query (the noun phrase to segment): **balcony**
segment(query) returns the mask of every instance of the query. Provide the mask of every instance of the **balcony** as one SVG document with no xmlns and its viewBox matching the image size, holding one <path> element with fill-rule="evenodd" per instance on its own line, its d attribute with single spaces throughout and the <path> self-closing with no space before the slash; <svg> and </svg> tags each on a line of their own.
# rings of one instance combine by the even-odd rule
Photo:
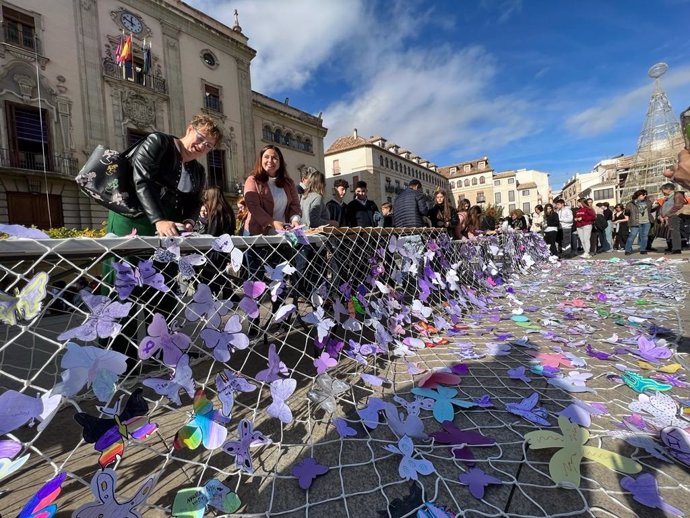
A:
<svg viewBox="0 0 690 518">
<path fill-rule="evenodd" d="M 4 148 L 0 148 L 0 167 L 34 171 L 44 171 L 44 166 L 47 172 L 64 176 L 71 177 L 76 176 L 78 169 L 76 159 L 68 155 L 58 154 L 46 154 L 45 161 L 42 153 L 22 151 Z"/>
<path fill-rule="evenodd" d="M 386 184 L 384 188 L 386 193 L 394 193 L 395 191 L 395 187 L 389 184 Z"/>
<path fill-rule="evenodd" d="M 136 63 L 133 75 L 130 70 L 125 71 L 126 76 L 123 78 L 123 68 L 118 65 L 109 58 L 105 58 L 103 62 L 103 74 L 108 78 L 138 85 L 161 94 L 167 94 L 167 84 L 165 79 L 159 76 L 155 76 L 151 74 L 145 74 L 137 70 Z"/>
</svg>

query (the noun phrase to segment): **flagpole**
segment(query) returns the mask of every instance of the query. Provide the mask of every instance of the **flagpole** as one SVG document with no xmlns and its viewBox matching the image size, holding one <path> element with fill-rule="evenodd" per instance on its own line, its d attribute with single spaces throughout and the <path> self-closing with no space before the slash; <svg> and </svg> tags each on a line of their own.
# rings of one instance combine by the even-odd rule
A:
<svg viewBox="0 0 690 518">
<path fill-rule="evenodd" d="M 126 68 L 123 61 L 121 58 L 122 51 L 125 43 L 125 32 L 123 28 L 122 30 L 121 37 L 120 50 L 118 58 L 119 64 L 122 69 L 122 79 L 125 80 L 126 78 Z"/>
<path fill-rule="evenodd" d="M 143 62 L 144 64 L 142 68 L 143 78 L 143 86 L 146 86 L 146 75 L 147 75 L 145 70 L 146 58 L 146 38 L 143 39 L 142 48 L 142 52 Z"/>
</svg>

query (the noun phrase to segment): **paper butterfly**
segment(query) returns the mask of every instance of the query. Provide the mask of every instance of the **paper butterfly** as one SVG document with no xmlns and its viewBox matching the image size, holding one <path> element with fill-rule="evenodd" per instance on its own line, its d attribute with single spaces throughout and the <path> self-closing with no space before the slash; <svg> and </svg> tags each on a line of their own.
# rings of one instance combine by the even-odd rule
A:
<svg viewBox="0 0 690 518">
<path fill-rule="evenodd" d="M 189 355 L 182 355 L 175 368 L 174 374 L 171 379 L 153 378 L 145 379 L 142 383 L 146 386 L 151 388 L 158 394 L 166 397 L 177 406 L 181 406 L 181 400 L 179 394 L 180 390 L 184 390 L 190 398 L 193 398 L 195 393 L 195 383 L 192 370 L 189 364 Z"/>
<path fill-rule="evenodd" d="M 275 343 L 273 343 L 269 345 L 268 358 L 268 368 L 258 372 L 256 376 L 256 380 L 269 383 L 277 379 L 281 376 L 288 376 L 288 370 L 285 364 L 281 361 L 276 349 Z"/>
<path fill-rule="evenodd" d="M 312 457 L 307 457 L 293 467 L 292 474 L 298 479 L 300 488 L 307 491 L 316 478 L 328 472 L 329 468 L 327 466 L 320 464 Z"/>
<path fill-rule="evenodd" d="M 82 436 L 86 442 L 94 444 L 94 449 L 100 453 L 98 462 L 103 469 L 121 457 L 124 451 L 125 441 L 131 438 L 137 440 L 144 440 L 156 431 L 158 427 L 155 423 L 151 423 L 148 417 L 148 405 L 142 395 L 142 388 L 137 388 L 129 397 L 121 414 L 110 418 L 99 418 L 80 412 L 73 417 L 83 428 Z"/>
<path fill-rule="evenodd" d="M 86 290 L 81 290 L 80 295 L 90 312 L 86 320 L 82 325 L 68 330 L 60 334 L 57 339 L 62 341 L 77 338 L 83 341 L 93 341 L 99 338 L 103 338 L 114 337 L 118 335 L 123 325 L 116 322 L 116 319 L 127 317 L 132 307 L 132 302 L 122 303 L 110 300 L 107 296 L 95 295 Z"/>
<path fill-rule="evenodd" d="M 658 392 L 654 395 L 649 396 L 645 394 L 638 395 L 638 400 L 629 403 L 628 407 L 631 411 L 639 413 L 644 413 L 649 422 L 655 427 L 660 430 L 668 426 L 675 426 L 685 428 L 688 426 L 687 421 L 677 418 L 678 410 L 678 406 L 674 399 L 669 395 Z"/>
<path fill-rule="evenodd" d="M 657 346 L 654 341 L 642 335 L 640 335 L 637 342 L 638 346 L 638 350 L 631 350 L 632 353 L 652 363 L 656 364 L 660 363 L 660 360 L 664 360 L 670 358 L 672 354 L 672 350 L 665 346 Z"/>
<path fill-rule="evenodd" d="M 234 404 L 234 392 L 251 392 L 255 391 L 257 387 L 244 378 L 237 375 L 228 369 L 224 369 L 224 372 L 216 374 L 216 386 L 218 393 L 218 397 L 222 404 L 221 412 L 225 417 L 230 417 Z"/>
<path fill-rule="evenodd" d="M 313 362 L 316 369 L 317 374 L 321 374 L 326 372 L 329 369 L 336 366 L 338 362 L 337 359 L 331 357 L 328 352 L 324 351 Z"/>
<path fill-rule="evenodd" d="M 179 243 L 173 238 L 168 238 L 164 240 L 165 249 L 159 248 L 154 252 L 153 260 L 157 262 L 169 263 L 174 262 L 178 264 L 180 277 L 185 280 L 191 279 L 195 275 L 194 266 L 199 266 L 206 263 L 206 258 L 200 254 L 190 254 L 185 256 L 181 256 Z"/>
<path fill-rule="evenodd" d="M 455 518 L 455 514 L 446 509 L 447 508 L 437 506 L 434 502 L 427 501 L 422 508 L 417 511 L 416 518 Z"/>
<path fill-rule="evenodd" d="M 173 503 L 172 512 L 172 516 L 176 518 L 204 518 L 208 506 L 212 507 L 223 513 L 234 513 L 241 507 L 241 502 L 238 495 L 217 480 L 211 479 L 202 487 L 187 488 L 179 490 L 176 495 Z"/>
<path fill-rule="evenodd" d="M 442 370 L 435 370 L 421 377 L 417 383 L 419 387 L 435 388 L 441 385 L 457 385 L 461 383 L 461 379 L 460 375 Z"/>
<path fill-rule="evenodd" d="M 31 499 L 27 503 L 22 509 L 17 518 L 52 518 L 57 511 L 57 506 L 54 502 L 57 498 L 62 490 L 61 486 L 67 475 L 66 473 L 59 473 L 56 477 L 45 483 Z"/>
<path fill-rule="evenodd" d="M 244 297 L 240 300 L 239 307 L 249 318 L 258 318 L 260 314 L 259 307 L 256 301 L 263 294 L 266 289 L 266 284 L 261 281 L 245 281 L 243 284 Z"/>
<path fill-rule="evenodd" d="M 383 446 L 387 451 L 401 455 L 403 457 L 399 466 L 399 475 L 406 480 L 418 480 L 418 475 L 428 475 L 435 471 L 432 463 L 425 459 L 414 459 L 412 455 L 414 454 L 414 445 L 411 438 L 405 435 L 399 441 L 397 447 L 391 444 Z"/>
<path fill-rule="evenodd" d="M 315 386 L 307 394 L 308 399 L 322 409 L 329 413 L 335 412 L 336 406 L 336 398 L 347 391 L 350 387 L 347 383 L 333 378 L 326 373 L 318 375 L 315 379 Z"/>
<path fill-rule="evenodd" d="M 520 380 L 526 383 L 531 383 L 531 379 L 526 374 L 526 367 L 522 366 L 519 366 L 515 368 L 508 369 L 507 373 L 510 379 Z"/>
<path fill-rule="evenodd" d="M 148 478 L 132 497 L 124 501 L 118 501 L 115 494 L 117 482 L 117 473 L 111 469 L 103 469 L 95 474 L 91 482 L 91 491 L 98 501 L 84 504 L 72 514 L 72 518 L 94 518 L 98 517 L 121 518 L 141 518 L 141 514 L 135 509 L 144 504 L 152 490 L 156 481 L 155 477 Z"/>
<path fill-rule="evenodd" d="M 62 398 L 61 394 L 51 395 L 51 393 L 45 393 L 40 397 L 33 397 L 29 395 L 12 390 L 8 390 L 0 396 L 0 436 L 9 433 L 27 423 L 32 425 L 35 419 L 42 423 L 37 427 L 40 432 L 45 428 L 59 408 Z"/>
<path fill-rule="evenodd" d="M 91 385 L 96 396 L 100 401 L 105 402 L 109 401 L 115 392 L 118 377 L 126 371 L 127 365 L 127 357 L 122 353 L 93 346 L 81 346 L 73 342 L 67 342 L 66 347 L 66 352 L 61 361 L 62 375 L 62 382 L 55 386 L 52 393 L 59 393 L 69 397 L 76 395 L 84 386 Z"/>
<path fill-rule="evenodd" d="M 323 341 L 328 334 L 330 329 L 336 325 L 335 321 L 330 318 L 324 318 L 324 310 L 322 306 L 318 306 L 316 310 L 301 317 L 303 321 L 309 324 L 317 326 L 317 337 L 319 341 Z"/>
<path fill-rule="evenodd" d="M 485 436 L 479 432 L 463 431 L 451 421 L 444 421 L 442 424 L 444 430 L 435 432 L 428 434 L 438 442 L 442 444 L 459 445 L 457 448 L 451 448 L 454 457 L 466 461 L 473 461 L 474 457 L 468 446 L 473 445 L 491 445 L 496 443 L 496 440 L 492 437 Z"/>
<path fill-rule="evenodd" d="M 230 263 L 234 271 L 238 273 L 241 268 L 244 254 L 242 250 L 235 246 L 230 235 L 228 234 L 224 234 L 213 240 L 212 245 L 213 250 L 230 254 Z"/>
<path fill-rule="evenodd" d="M 252 423 L 246 419 L 242 419 L 238 425 L 239 440 L 227 441 L 223 446 L 223 450 L 230 455 L 235 456 L 235 464 L 237 468 L 249 474 L 253 473 L 253 464 L 250 452 L 250 446 L 266 445 L 271 443 L 271 439 L 265 436 L 258 430 L 254 431 Z"/>
<path fill-rule="evenodd" d="M 167 292 L 171 289 L 165 285 L 165 277 L 154 269 L 153 261 L 148 260 L 146 261 L 139 261 L 137 268 L 133 268 L 130 264 L 123 262 L 113 262 L 112 267 L 116 272 L 115 287 L 120 300 L 124 300 L 128 298 L 136 287 L 150 286 L 162 292 Z"/>
<path fill-rule="evenodd" d="M 4 233 L 17 238 L 21 238 L 38 240 L 45 239 L 50 239 L 50 236 L 44 232 L 38 229 L 25 227 L 25 226 L 17 224 L 0 224 L 0 232 Z"/>
<path fill-rule="evenodd" d="M 591 424 L 591 415 L 604 415 L 607 411 L 606 406 L 600 403 L 590 403 L 577 399 L 573 399 L 575 400 L 557 415 L 563 415 L 569 418 L 571 422 L 572 422 L 588 428 Z"/>
<path fill-rule="evenodd" d="M 16 325 L 18 320 L 22 320 L 29 321 L 35 318 L 40 312 L 42 302 L 47 293 L 46 287 L 49 279 L 48 274 L 44 272 L 40 272 L 30 279 L 21 291 L 15 290 L 14 296 L 0 291 L 0 321 L 12 325 Z"/>
<path fill-rule="evenodd" d="M 191 302 L 189 302 L 185 310 L 185 318 L 192 323 L 204 318 L 210 327 L 217 330 L 220 325 L 221 318 L 228 313 L 231 308 L 232 303 L 228 301 L 215 301 L 214 297 L 208 285 L 204 284 L 199 284 L 196 289 Z"/>
<path fill-rule="evenodd" d="M 242 331 L 242 325 L 239 315 L 233 314 L 226 322 L 222 332 L 211 328 L 205 328 L 199 334 L 206 347 L 213 349 L 213 355 L 216 360 L 224 363 L 230 360 L 231 356 L 231 348 L 238 350 L 245 350 L 249 345 L 249 338 Z"/>
<path fill-rule="evenodd" d="M 668 452 L 676 459 L 687 466 L 690 466 L 690 432 L 679 427 L 672 426 L 661 429 L 660 436 L 661 442 L 668 448 Z"/>
<path fill-rule="evenodd" d="M 346 421 L 342 418 L 336 418 L 333 422 L 340 437 L 345 438 L 353 436 L 357 436 L 357 431 L 348 425 Z"/>
<path fill-rule="evenodd" d="M 683 511 L 665 502 L 660 495 L 656 479 L 651 473 L 643 473 L 637 477 L 637 479 L 627 476 L 622 478 L 620 482 L 621 487 L 631 493 L 634 500 L 647 507 L 659 509 L 664 513 L 672 514 L 678 516 L 684 516 Z"/>
<path fill-rule="evenodd" d="M 278 419 L 285 424 L 292 422 L 293 418 L 292 412 L 286 402 L 289 397 L 293 394 L 296 388 L 296 380 L 291 378 L 286 379 L 277 379 L 270 383 L 270 390 L 273 400 L 266 410 L 269 415 Z"/>
<path fill-rule="evenodd" d="M 570 422 L 566 416 L 560 415 L 557 421 L 563 435 L 553 431 L 541 430 L 526 433 L 525 438 L 530 449 L 559 448 L 559 451 L 554 454 L 549 463 L 549 472 L 553 481 L 566 487 L 580 487 L 580 464 L 583 457 L 593 460 L 611 469 L 629 474 L 639 473 L 643 468 L 640 464 L 631 459 L 610 451 L 595 447 L 585 445 L 589 438 L 588 430 Z"/>
<path fill-rule="evenodd" d="M 453 421 L 455 412 L 454 405 L 463 408 L 470 408 L 476 406 L 474 402 L 454 398 L 459 390 L 440 386 L 436 389 L 422 388 L 414 388 L 410 391 L 416 395 L 435 400 L 433 411 L 434 418 L 440 423 L 447 421 Z"/>
<path fill-rule="evenodd" d="M 185 446 L 191 450 L 197 449 L 202 443 L 205 448 L 210 450 L 220 447 L 227 436 L 227 430 L 224 425 L 229 421 L 219 412 L 215 410 L 212 402 L 207 399 L 204 390 L 200 388 L 196 392 L 193 403 L 193 418 L 177 432 L 173 441 L 173 446 L 177 449 L 181 449 Z"/>
<path fill-rule="evenodd" d="M 522 417 L 534 423 L 546 426 L 551 426 L 548 420 L 548 413 L 543 407 L 536 407 L 539 401 L 539 394 L 535 392 L 518 403 L 506 403 L 506 410 L 514 414 Z"/>
<path fill-rule="evenodd" d="M 504 483 L 499 479 L 487 474 L 479 468 L 471 468 L 465 473 L 460 474 L 458 478 L 461 483 L 469 486 L 470 493 L 477 499 L 482 499 L 484 496 L 486 487 L 491 484 L 499 485 Z"/>
<path fill-rule="evenodd" d="M 149 335 L 144 338 L 139 345 L 138 356 L 144 360 L 150 358 L 159 350 L 163 350 L 163 363 L 168 366 L 175 366 L 179 361 L 183 354 L 191 346 L 191 338 L 185 334 L 176 330 L 170 330 L 164 316 L 159 313 L 155 313 L 147 329 Z M 173 322 L 172 329 L 176 328 L 176 324 Z"/>
<path fill-rule="evenodd" d="M 281 263 L 280 263 L 274 268 L 267 264 L 264 264 L 264 268 L 270 280 L 275 281 L 283 281 L 285 276 L 288 276 L 298 271 L 286 261 Z"/>
<path fill-rule="evenodd" d="M 0 481 L 9 476 L 22 467 L 31 456 L 27 454 L 15 460 L 11 460 L 22 450 L 22 444 L 12 440 L 0 440 Z"/>
<path fill-rule="evenodd" d="M 546 381 L 550 384 L 568 392 L 574 393 L 587 392 L 596 392 L 594 389 L 587 387 L 585 383 L 592 375 L 591 373 L 581 373 L 577 371 L 570 371 L 567 376 L 559 376 L 549 377 Z"/>
</svg>

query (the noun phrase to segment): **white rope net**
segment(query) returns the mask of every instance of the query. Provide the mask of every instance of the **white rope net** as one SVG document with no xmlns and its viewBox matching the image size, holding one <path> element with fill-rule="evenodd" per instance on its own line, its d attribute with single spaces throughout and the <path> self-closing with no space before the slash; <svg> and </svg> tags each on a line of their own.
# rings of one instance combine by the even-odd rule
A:
<svg viewBox="0 0 690 518">
<path fill-rule="evenodd" d="M 643 429 L 629 407 L 639 396 L 619 378 L 624 365 L 647 377 L 672 361 L 687 366 L 685 354 L 676 352 L 649 371 L 641 370 L 632 340 L 642 335 L 674 344 L 683 336 L 677 308 L 686 288 L 675 265 L 669 262 L 552 262 L 539 235 L 513 233 L 460 243 L 434 231 L 350 230 L 317 235 L 246 238 L 185 237 L 171 242 L 154 238 L 54 240 L 10 239 L 0 242 L 0 288 L 9 296 L 0 300 L 5 324 L 0 325 L 0 439 L 19 443 L 11 458 L 0 459 L 1 516 L 15 516 L 46 481 L 63 472 L 62 493 L 54 499 L 63 516 L 114 516 L 129 509 L 144 516 L 203 516 L 199 489 L 215 479 L 223 484 L 208 510 L 211 515 L 256 516 L 444 516 L 436 506 L 455 516 L 650 516 L 619 481 L 624 477 L 651 473 L 665 502 L 678 507 L 690 497 L 683 457 L 659 439 L 659 430 L 670 423 L 654 421 L 644 409 L 637 412 L 648 420 Z M 620 454 L 641 467 L 634 475 L 602 466 L 590 452 L 579 463 L 579 488 L 556 483 L 548 462 L 557 449 L 531 449 L 525 435 L 548 427 L 506 410 L 535 393 L 554 434 L 559 432 L 558 413 L 572 405 L 606 403 L 606 409 L 592 415 L 586 446 Z M 689 427 L 680 410 L 690 397 L 680 369 L 669 397 L 676 407 L 658 420 L 676 418 L 679 429 Z M 101 482 L 116 473 L 115 501 L 105 504 L 91 491 L 91 480 Z M 548 382 L 549 375 L 565 379 L 578 371 L 590 392 L 573 393 Z M 448 429 L 439 417 L 447 414 L 462 434 L 450 445 L 430 434 Z M 479 500 L 472 495 L 481 484 L 475 468 L 494 478 Z M 557 349 L 579 359 L 550 371 Z M 587 345 L 593 354 L 615 354 L 607 360 L 587 356 Z M 508 373 L 522 367 L 528 382 Z M 431 373 L 445 383 L 435 392 Z M 656 455 L 642 444 L 657 444 Z M 41 286 L 48 291 L 39 307 Z"/>
</svg>

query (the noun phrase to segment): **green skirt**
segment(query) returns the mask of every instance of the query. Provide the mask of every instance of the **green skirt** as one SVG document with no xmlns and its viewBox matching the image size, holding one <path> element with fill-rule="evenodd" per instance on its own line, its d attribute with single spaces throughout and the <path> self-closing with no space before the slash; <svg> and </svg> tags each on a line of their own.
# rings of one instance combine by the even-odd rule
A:
<svg viewBox="0 0 690 518">
<path fill-rule="evenodd" d="M 150 221 L 148 217 L 144 215 L 134 218 L 127 217 L 112 211 L 109 211 L 106 229 L 106 232 L 115 234 L 119 236 L 126 236 L 130 234 L 133 229 L 136 229 L 137 235 L 144 236 L 155 236 L 155 227 Z"/>
</svg>

